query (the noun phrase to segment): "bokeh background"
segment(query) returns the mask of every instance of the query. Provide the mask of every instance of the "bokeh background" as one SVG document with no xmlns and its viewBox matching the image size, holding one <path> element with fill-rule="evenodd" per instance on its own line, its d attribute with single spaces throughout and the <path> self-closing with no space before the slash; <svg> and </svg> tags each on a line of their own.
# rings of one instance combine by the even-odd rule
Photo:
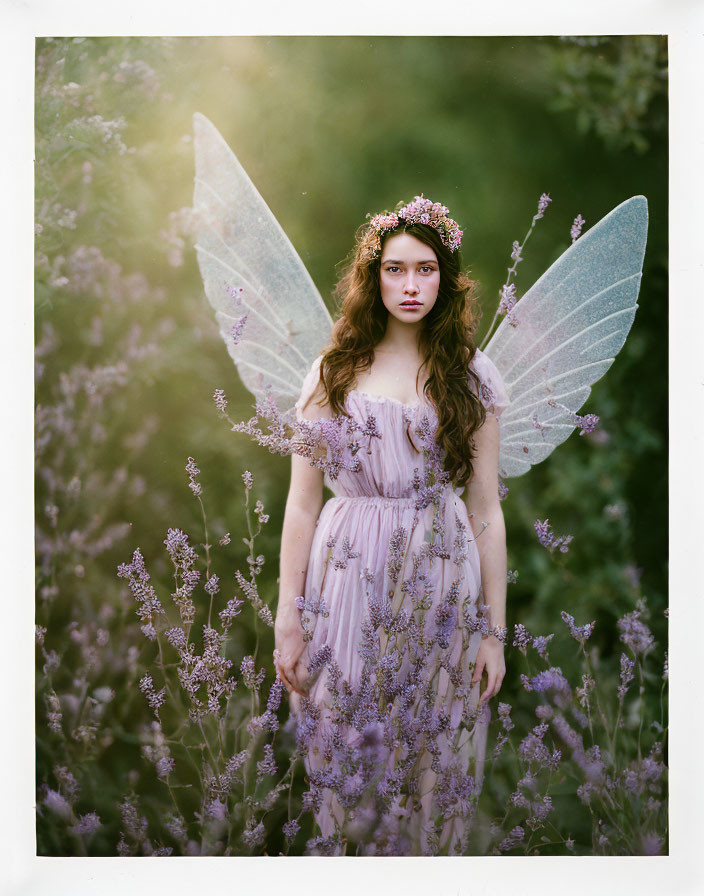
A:
<svg viewBox="0 0 704 896">
<path fill-rule="evenodd" d="M 94 854 L 113 854 L 120 830 L 117 802 L 138 783 L 144 801 L 158 809 L 160 781 L 149 782 L 137 731 L 153 717 L 136 683 L 153 646 L 147 641 L 127 657 L 115 647 L 137 626 L 132 602 L 115 570 L 139 546 L 155 581 L 169 583 L 170 567 L 162 543 L 170 526 L 204 540 L 201 508 L 188 490 L 187 457 L 199 463 L 211 543 L 232 532 L 218 572 L 228 582 L 245 561 L 242 471 L 249 469 L 270 518 L 257 547 L 266 558 L 259 591 L 275 610 L 279 541 L 290 464 L 230 430 L 211 400 L 216 387 L 226 389 L 233 419 L 249 419 L 253 400 L 240 384 L 202 292 L 188 213 L 193 191 L 192 113 L 201 111 L 218 127 L 292 241 L 334 315 L 331 294 L 340 266 L 364 217 L 421 192 L 446 204 L 464 229 L 463 262 L 480 284 L 484 328 L 493 316 L 514 240 L 522 240 L 543 191 L 553 200 L 526 247 L 517 278 L 519 296 L 570 245 L 570 225 L 579 212 L 590 226 L 635 193 L 648 197 L 650 224 L 638 313 L 626 345 L 583 409 L 602 419 L 593 436 L 573 436 L 542 465 L 513 481 L 505 503 L 510 567 L 519 573 L 508 594 L 508 620 L 541 635 L 558 629 L 561 609 L 597 625 L 591 643 L 597 662 L 619 661 L 616 620 L 644 598 L 661 652 L 667 645 L 667 44 L 665 36 L 580 37 L 475 37 L 43 38 L 37 41 L 36 66 L 37 623 L 44 628 L 37 666 L 37 787 L 55 786 L 56 762 L 81 770 L 82 798 L 99 812 L 103 825 L 88 849 Z M 53 813 L 39 807 L 38 852 L 70 855 L 87 847 L 58 829 Z M 532 523 L 547 517 L 557 533 L 575 536 L 567 555 L 540 548 Z M 47 727 L 52 692 L 77 723 L 70 732 Z M 242 655 L 259 636 L 243 616 L 232 647 Z M 499 698 L 512 702 L 522 669 L 511 663 Z M 566 669 L 574 662 L 574 644 L 556 642 L 551 657 Z M 498 774 L 487 782 L 488 798 L 500 802 L 510 785 Z M 587 853 L 589 820 L 575 814 L 572 828 Z M 274 642 L 267 630 L 258 649 L 269 655 Z"/>
</svg>

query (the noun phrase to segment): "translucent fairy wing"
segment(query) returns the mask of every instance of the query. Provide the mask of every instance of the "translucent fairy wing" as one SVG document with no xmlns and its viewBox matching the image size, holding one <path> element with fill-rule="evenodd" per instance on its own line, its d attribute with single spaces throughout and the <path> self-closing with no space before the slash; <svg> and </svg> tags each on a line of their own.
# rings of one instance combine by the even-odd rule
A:
<svg viewBox="0 0 704 896">
<path fill-rule="evenodd" d="M 317 355 L 329 340 L 332 321 L 320 295 L 295 249 L 230 148 L 213 124 L 201 113 L 193 115 L 195 143 L 195 177 L 194 208 L 198 227 L 195 247 L 206 294 L 213 308 L 223 338 L 245 386 L 258 398 L 263 397 L 267 384 L 280 411 L 290 410 L 299 396 L 303 381 Z"/>
<path fill-rule="evenodd" d="M 573 432 L 577 412 L 589 396 L 592 384 L 603 376 L 624 343 L 635 316 L 647 234 L 647 202 L 645 196 L 634 196 L 619 205 L 570 246 L 515 305 L 509 317 L 504 319 L 484 351 L 498 368 L 511 402 L 501 418 L 500 472 L 503 478 L 521 475 L 545 458 Z"/>
</svg>

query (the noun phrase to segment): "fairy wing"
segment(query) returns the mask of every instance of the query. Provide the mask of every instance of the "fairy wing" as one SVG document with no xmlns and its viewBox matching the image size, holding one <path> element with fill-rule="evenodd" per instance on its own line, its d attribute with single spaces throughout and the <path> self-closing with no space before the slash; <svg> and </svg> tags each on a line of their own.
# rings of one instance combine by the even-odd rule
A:
<svg viewBox="0 0 704 896">
<path fill-rule="evenodd" d="M 603 376 L 624 343 L 635 316 L 647 234 L 647 199 L 636 195 L 620 204 L 577 240 L 553 264 L 515 305 L 510 318 L 505 318 L 484 351 L 501 374 L 510 402 L 501 419 L 500 474 L 505 478 L 524 474 L 531 466 L 544 460 L 575 429 L 575 416 L 590 394 L 592 384 Z"/>
<path fill-rule="evenodd" d="M 329 341 L 332 320 L 317 289 L 295 249 L 221 134 L 205 116 L 196 112 L 193 117 L 195 156 L 194 210 L 198 227 L 195 248 L 207 298 L 214 309 L 220 331 L 244 384 L 258 399 L 264 397 L 267 385 L 271 387 L 271 395 L 281 412 L 290 411 L 299 395 L 304 379 L 317 355 Z"/>
</svg>

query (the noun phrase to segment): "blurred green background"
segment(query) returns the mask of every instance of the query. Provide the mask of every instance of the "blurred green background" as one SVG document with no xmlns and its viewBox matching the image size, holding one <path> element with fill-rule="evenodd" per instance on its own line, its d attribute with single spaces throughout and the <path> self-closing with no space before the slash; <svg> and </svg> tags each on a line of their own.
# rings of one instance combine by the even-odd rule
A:
<svg viewBox="0 0 704 896">
<path fill-rule="evenodd" d="M 290 464 L 231 432 L 212 404 L 214 389 L 225 388 L 234 420 L 251 417 L 252 398 L 241 386 L 204 297 L 185 209 L 192 201 L 194 171 L 191 115 L 202 111 L 220 130 L 294 244 L 333 313 L 331 294 L 339 268 L 364 217 L 421 192 L 446 204 L 464 229 L 463 262 L 480 284 L 485 328 L 493 316 L 514 240 L 522 240 L 543 191 L 553 200 L 526 247 L 517 280 L 520 296 L 569 244 L 571 223 L 579 212 L 590 226 L 635 193 L 648 197 L 650 225 L 638 314 L 625 347 L 582 411 L 599 414 L 602 423 L 594 436 L 573 435 L 548 461 L 514 482 L 505 503 L 510 568 L 519 570 L 518 583 L 509 586 L 508 619 L 542 635 L 560 628 L 560 610 L 598 624 L 591 642 L 605 658 L 619 657 L 615 620 L 646 597 L 656 640 L 666 645 L 667 505 L 667 46 L 664 36 L 592 38 L 476 37 L 43 38 L 37 41 L 36 122 L 37 277 L 35 314 L 38 354 L 39 453 L 37 482 L 38 622 L 48 628 L 47 642 L 71 667 L 64 645 L 72 621 L 113 612 L 129 627 L 135 618 L 114 570 L 139 545 L 155 577 L 169 581 L 162 541 L 170 525 L 203 539 L 200 508 L 187 489 L 186 460 L 192 455 L 200 466 L 211 541 L 243 529 L 241 472 L 249 468 L 270 518 L 258 549 L 267 557 L 259 589 L 275 609 L 278 549 Z M 92 752 L 94 780 L 120 788 L 138 760 L 123 717 L 104 746 Z M 556 532 L 575 536 L 568 555 L 551 555 L 538 545 L 532 521 L 548 517 Z M 218 572 L 230 584 L 246 553 L 238 536 L 224 552 Z M 509 669 L 499 698 L 512 702 L 521 669 Z M 53 747 L 38 751 L 38 780 L 48 779 Z M 131 723 L 150 718 L 139 693 L 130 704 Z M 569 667 L 572 647 L 562 656 L 557 642 L 552 659 Z"/>
</svg>

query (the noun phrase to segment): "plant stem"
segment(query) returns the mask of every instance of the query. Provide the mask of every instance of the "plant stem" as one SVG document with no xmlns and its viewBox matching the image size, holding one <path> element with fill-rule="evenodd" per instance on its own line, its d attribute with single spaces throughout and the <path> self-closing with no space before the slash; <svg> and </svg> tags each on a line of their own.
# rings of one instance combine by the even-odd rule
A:
<svg viewBox="0 0 704 896">
<path fill-rule="evenodd" d="M 218 769 L 218 764 L 213 753 L 209 740 L 204 730 L 201 718 L 198 718 L 198 723 L 203 739 L 205 745 L 209 754 L 213 768 L 213 773 L 217 775 Z"/>
<path fill-rule="evenodd" d="M 509 285 L 511 276 L 516 273 L 518 263 L 524 247 L 533 231 L 535 224 L 538 219 L 537 215 L 533 217 L 531 225 L 523 240 L 518 250 L 516 259 L 511 267 L 507 269 L 507 277 L 504 285 Z M 479 348 L 483 350 L 491 335 L 499 315 L 500 303 L 497 308 L 489 328 Z"/>
</svg>

